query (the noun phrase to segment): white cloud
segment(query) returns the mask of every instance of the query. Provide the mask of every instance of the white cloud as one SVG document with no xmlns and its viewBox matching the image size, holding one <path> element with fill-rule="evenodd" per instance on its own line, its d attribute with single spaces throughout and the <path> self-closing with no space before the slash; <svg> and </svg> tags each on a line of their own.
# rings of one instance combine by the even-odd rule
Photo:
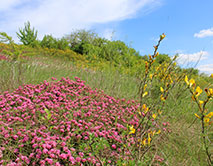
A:
<svg viewBox="0 0 213 166">
<path fill-rule="evenodd" d="M 194 36 L 194 37 L 201 38 L 208 37 L 209 36 L 213 36 L 213 28 L 209 28 L 211 29 L 205 29 L 200 31 L 199 33 L 195 33 Z"/>
<path fill-rule="evenodd" d="M 109 40 L 112 40 L 114 36 L 115 32 L 113 29 L 109 28 L 107 29 L 105 29 L 101 34 L 101 36 Z"/>
<path fill-rule="evenodd" d="M 202 72 L 209 73 L 207 74 L 212 74 L 213 72 L 213 64 L 208 64 L 204 65 L 198 66 L 198 69 Z"/>
<path fill-rule="evenodd" d="M 17 5 L 19 5 L 21 0 L 0 0 L 0 11 L 10 10 L 11 8 Z"/>
<path fill-rule="evenodd" d="M 207 59 L 209 55 L 210 54 L 206 51 L 202 51 L 198 52 L 190 54 L 186 54 L 182 53 L 178 54 L 177 62 L 181 65 L 185 64 L 194 63 L 198 62 L 198 61 Z"/>
<path fill-rule="evenodd" d="M 156 7 L 160 5 L 161 0 L 30 0 L 0 0 L 0 6 L 5 6 L 0 8 L 0 14 L 4 14 L 4 19 L 0 19 L 0 31 L 6 31 L 9 33 L 17 31 L 19 27 L 23 27 L 25 21 L 30 21 L 32 25 L 39 31 L 40 37 L 46 34 L 52 34 L 57 37 L 59 37 L 70 32 L 75 29 L 85 28 L 89 28 L 99 23 L 107 23 L 115 21 L 119 21 L 131 18 L 136 16 L 139 11 L 145 14 L 151 11 Z"/>
</svg>

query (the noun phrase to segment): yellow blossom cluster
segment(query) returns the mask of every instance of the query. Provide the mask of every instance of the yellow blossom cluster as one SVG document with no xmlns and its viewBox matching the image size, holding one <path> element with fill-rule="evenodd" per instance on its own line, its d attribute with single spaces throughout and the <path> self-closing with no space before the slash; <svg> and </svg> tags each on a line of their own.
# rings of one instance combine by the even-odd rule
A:
<svg viewBox="0 0 213 166">
<path fill-rule="evenodd" d="M 200 100 L 199 98 L 203 91 L 198 85 L 196 88 L 196 84 L 194 79 L 190 79 L 190 81 L 186 75 L 185 77 L 185 81 L 188 87 L 189 88 L 192 95 L 191 97 L 194 102 L 196 102 L 199 108 L 200 114 L 199 116 L 196 112 L 195 115 L 198 119 L 200 119 L 207 125 L 211 124 L 210 121 L 211 117 L 213 116 L 213 112 L 209 112 L 208 114 L 208 109 L 205 108 L 206 104 L 213 98 L 213 89 L 211 88 L 205 88 L 205 90 L 207 97 L 205 100 Z"/>
</svg>

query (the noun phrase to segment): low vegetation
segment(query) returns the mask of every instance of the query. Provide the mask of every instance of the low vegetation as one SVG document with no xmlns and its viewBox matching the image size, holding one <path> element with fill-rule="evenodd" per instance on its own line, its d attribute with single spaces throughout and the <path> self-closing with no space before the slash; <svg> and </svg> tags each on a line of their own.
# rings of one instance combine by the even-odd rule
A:
<svg viewBox="0 0 213 166">
<path fill-rule="evenodd" d="M 22 44 L 16 44 L 11 37 L 4 33 L 0 32 L 0 65 L 1 69 L 0 74 L 0 161 L 1 165 L 114 165 L 212 165 L 211 145 L 213 137 L 211 130 L 213 111 L 213 75 L 209 76 L 200 73 L 194 68 L 183 69 L 176 64 L 176 56 L 172 58 L 165 54 L 158 54 L 158 48 L 165 37 L 165 33 L 161 35 L 152 55 L 141 56 L 138 52 L 121 41 L 111 41 L 100 37 L 92 31 L 79 30 L 58 40 L 50 35 L 46 35 L 41 41 L 37 40 L 37 30 L 31 28 L 29 21 L 17 34 Z"/>
</svg>

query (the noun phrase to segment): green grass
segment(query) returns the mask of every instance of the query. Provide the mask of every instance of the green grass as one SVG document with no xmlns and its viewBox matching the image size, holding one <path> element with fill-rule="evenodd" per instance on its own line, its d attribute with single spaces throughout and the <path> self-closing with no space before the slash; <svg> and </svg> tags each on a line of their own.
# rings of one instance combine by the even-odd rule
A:
<svg viewBox="0 0 213 166">
<path fill-rule="evenodd" d="M 119 74 L 116 70 L 94 71 L 90 69 L 86 69 L 80 68 L 75 66 L 72 62 L 66 61 L 60 58 L 50 57 L 36 56 L 38 57 L 29 57 L 27 61 L 21 62 L 15 62 L 17 63 L 11 62 L 9 63 L 5 61 L 0 61 L 0 65 L 1 69 L 0 74 L 0 91 L 2 92 L 6 90 L 12 90 L 23 84 L 37 84 L 45 80 L 50 81 L 52 77 L 59 79 L 63 77 L 68 77 L 74 80 L 74 77 L 78 77 L 85 81 L 88 85 L 94 88 L 102 89 L 108 94 L 116 97 L 132 99 L 136 97 L 137 93 L 137 82 L 136 78 L 127 75 L 123 75 Z"/>
<path fill-rule="evenodd" d="M 61 58 L 38 56 L 33 56 L 22 62 L 12 62 L 0 61 L 0 92 L 11 91 L 23 84 L 37 84 L 45 80 L 50 81 L 52 77 L 59 79 L 62 77 L 68 77 L 72 79 L 78 77 L 85 81 L 90 87 L 101 89 L 107 94 L 111 95 L 117 98 L 137 99 L 138 94 L 138 81 L 134 76 L 122 75 L 114 69 L 110 69 L 103 71 L 96 71 L 89 69 L 83 69 L 75 66 L 72 62 L 66 61 Z M 181 91 L 177 86 L 172 92 L 165 107 L 162 117 L 158 119 L 163 122 L 169 122 L 171 131 L 169 134 L 165 134 L 158 140 L 156 140 L 156 149 L 158 154 L 166 160 L 165 165 L 178 166 L 192 166 L 200 165 L 204 166 L 207 165 L 206 158 L 201 142 L 201 138 L 200 134 L 201 129 L 199 120 L 197 120 L 193 123 L 195 118 L 194 113 L 198 112 L 196 105 L 190 100 L 190 94 L 185 90 Z M 208 105 L 209 111 L 213 111 L 213 101 Z M 151 98 L 154 104 L 155 98 Z"/>
</svg>

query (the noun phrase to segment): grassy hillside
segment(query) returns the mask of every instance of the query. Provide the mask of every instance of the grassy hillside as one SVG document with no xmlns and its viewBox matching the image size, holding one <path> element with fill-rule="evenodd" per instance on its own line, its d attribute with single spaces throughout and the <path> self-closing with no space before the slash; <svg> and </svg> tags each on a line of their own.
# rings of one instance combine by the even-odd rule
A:
<svg viewBox="0 0 213 166">
<path fill-rule="evenodd" d="M 68 49 L 63 50 L 50 48 L 33 47 L 18 45 L 0 44 L 0 60 L 1 124 L 1 139 L 0 162 L 4 165 L 13 162 L 24 164 L 69 165 L 73 164 L 94 165 L 201 165 L 209 165 L 206 148 L 210 154 L 213 150 L 211 144 L 213 137 L 211 115 L 208 114 L 213 111 L 212 93 L 210 89 L 213 88 L 213 78 L 196 74 L 192 75 L 186 70 L 180 68 L 171 60 L 161 62 L 156 47 L 153 56 L 142 57 L 134 55 L 121 59 L 119 54 L 115 59 L 108 60 L 93 53 L 80 54 Z M 49 143 L 47 137 L 57 144 L 49 149 L 62 151 L 54 157 L 44 151 L 45 147 Z M 24 122 L 12 121 L 8 116 L 16 118 L 23 118 Z M 195 80 L 196 84 L 190 78 L 188 87 L 185 75 Z M 93 111 L 89 117 L 85 116 L 89 108 Z M 70 152 L 69 160 L 65 155 L 67 147 Z M 105 137 L 101 135 L 104 130 L 111 136 Z M 88 140 L 81 138 L 87 132 L 89 133 Z M 66 126 L 70 120 L 74 121 L 70 128 Z M 201 133 L 204 127 L 200 123 L 205 121 L 205 133 Z M 25 109 L 25 103 L 29 98 L 31 102 Z M 190 90 L 194 92 L 195 100 L 191 98 Z M 30 106 L 35 107 L 36 115 L 31 111 Z M 205 114 L 202 120 L 196 117 L 195 112 L 200 117 Z M 203 89 L 202 93 L 197 88 L 198 84 Z M 88 129 L 84 128 L 89 123 L 93 124 Z M 34 131 L 39 139 L 34 141 Z M 199 109 L 199 100 L 204 101 Z M 203 144 L 204 134 L 207 147 Z M 39 144 L 37 148 L 32 148 L 35 143 Z M 32 136 L 24 138 L 27 133 Z M 68 133 L 61 130 L 65 127 Z M 37 154 L 40 160 L 34 159 Z M 3 139 L 8 134 L 8 140 Z M 61 138 L 55 140 L 52 136 Z M 38 98 L 40 102 L 34 104 Z M 69 92 L 74 94 L 71 98 Z M 100 134 L 98 136 L 92 135 L 96 133 Z M 20 130 L 22 135 L 17 135 Z M 52 81 L 55 77 L 58 81 Z M 63 141 L 67 145 L 61 145 Z M 15 54 L 19 57 L 14 59 Z M 82 114 L 78 115 L 80 109 Z M 100 111 L 97 115 L 96 109 Z M 38 128 L 42 130 L 35 132 Z M 78 78 L 86 82 L 81 82 Z M 45 106 L 45 102 L 50 103 Z M 2 104 L 6 102 L 8 105 Z"/>
</svg>

